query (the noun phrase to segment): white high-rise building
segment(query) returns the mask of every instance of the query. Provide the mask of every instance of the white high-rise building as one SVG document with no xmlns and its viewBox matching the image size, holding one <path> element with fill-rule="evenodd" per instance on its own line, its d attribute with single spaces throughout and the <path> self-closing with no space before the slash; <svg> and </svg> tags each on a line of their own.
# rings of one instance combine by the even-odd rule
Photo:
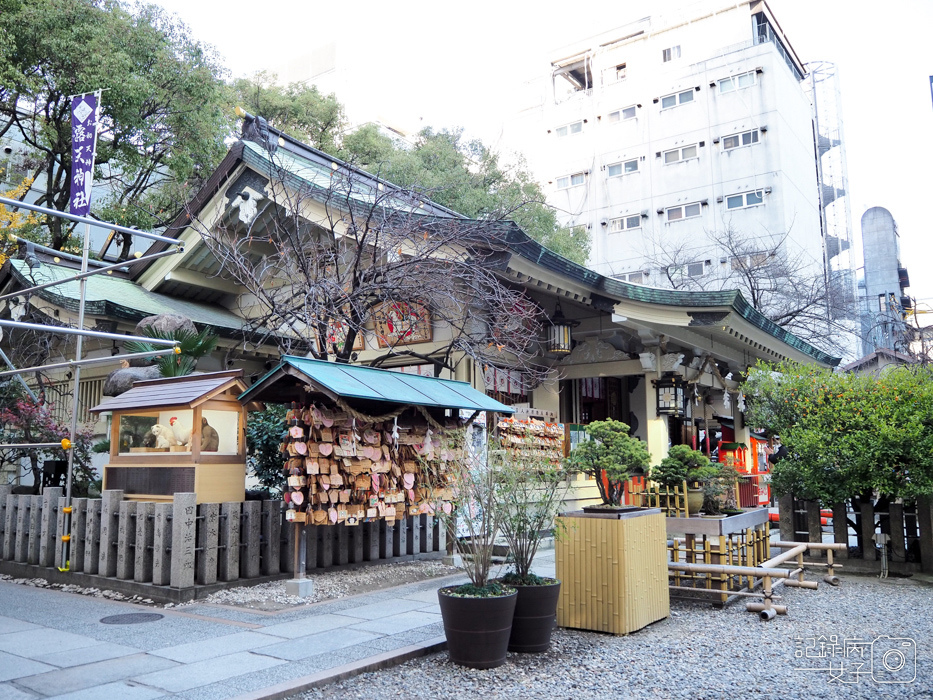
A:
<svg viewBox="0 0 933 700">
<path fill-rule="evenodd" d="M 599 272 L 642 285 L 713 288 L 706 280 L 729 278 L 738 268 L 736 257 L 722 241 L 732 233 L 747 242 L 742 249 L 752 258 L 757 253 L 779 249 L 819 274 L 825 268 L 812 107 L 803 86 L 806 70 L 765 1 L 726 2 L 713 0 L 691 6 L 676 16 L 651 16 L 570 46 L 554 55 L 548 74 L 526 85 L 528 106 L 509 128 L 506 138 L 526 154 L 531 167 L 547 187 L 548 202 L 559 209 L 563 224 L 588 227 L 592 238 L 590 267 Z"/>
</svg>

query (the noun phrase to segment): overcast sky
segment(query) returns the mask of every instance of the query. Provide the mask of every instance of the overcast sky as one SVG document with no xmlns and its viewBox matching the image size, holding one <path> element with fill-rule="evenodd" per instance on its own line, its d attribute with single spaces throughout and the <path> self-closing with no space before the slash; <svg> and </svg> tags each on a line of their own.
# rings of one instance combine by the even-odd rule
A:
<svg viewBox="0 0 933 700">
<path fill-rule="evenodd" d="M 366 90 L 384 119 L 442 127 L 462 126 L 489 141 L 495 140 L 519 84 L 547 69 L 547 57 L 558 47 L 668 8 L 694 4 L 680 0 L 626 0 L 577 2 L 478 0 L 468 3 L 407 0 L 330 3 L 287 0 L 228 0 L 221 5 L 201 0 L 155 0 L 190 25 L 195 37 L 217 48 L 234 77 L 276 68 L 324 43 L 347 42 L 370 61 L 373 80 Z M 902 263 L 908 267 L 912 284 L 908 292 L 933 309 L 933 248 L 923 202 L 932 195 L 921 187 L 933 165 L 933 99 L 928 81 L 933 69 L 929 30 L 933 23 L 933 0 L 902 0 L 880 3 L 863 0 L 769 0 L 769 5 L 802 61 L 834 61 L 840 74 L 853 234 L 860 237 L 860 218 L 867 208 L 880 205 L 891 211 L 900 229 Z M 923 320 L 933 324 L 933 312 Z"/>
</svg>

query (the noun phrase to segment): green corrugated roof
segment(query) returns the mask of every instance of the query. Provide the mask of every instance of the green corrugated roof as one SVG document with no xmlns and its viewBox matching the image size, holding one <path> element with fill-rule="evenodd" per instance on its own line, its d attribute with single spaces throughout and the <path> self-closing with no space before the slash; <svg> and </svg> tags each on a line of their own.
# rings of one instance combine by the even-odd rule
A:
<svg viewBox="0 0 933 700">
<path fill-rule="evenodd" d="M 432 407 L 474 410 L 486 410 L 513 414 L 513 409 L 491 398 L 464 382 L 408 374 L 363 366 L 337 363 L 285 355 L 279 364 L 239 397 L 241 402 L 265 400 L 265 395 L 274 391 L 274 385 L 281 381 L 293 384 L 295 380 L 290 376 L 282 376 L 281 371 L 287 367 L 297 370 L 312 387 L 345 398 Z"/>
<path fill-rule="evenodd" d="M 103 274 L 87 278 L 86 297 L 86 314 L 137 321 L 145 317 L 161 313 L 177 313 L 200 325 L 208 325 L 218 330 L 240 331 L 244 326 L 243 319 L 226 309 L 193 302 L 149 291 L 132 281 L 115 276 Z M 11 263 L 13 273 L 19 283 L 25 287 L 74 276 L 77 270 L 45 263 L 30 276 L 26 262 L 12 258 Z M 78 312 L 80 291 L 78 281 L 69 281 L 56 286 L 37 291 L 35 295 L 51 303 L 72 311 Z"/>
</svg>

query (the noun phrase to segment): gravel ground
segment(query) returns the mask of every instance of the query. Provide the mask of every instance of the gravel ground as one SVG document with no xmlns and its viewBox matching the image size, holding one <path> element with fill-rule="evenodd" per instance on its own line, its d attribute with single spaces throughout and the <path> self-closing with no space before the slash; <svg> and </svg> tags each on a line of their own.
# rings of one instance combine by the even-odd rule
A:
<svg viewBox="0 0 933 700">
<path fill-rule="evenodd" d="M 722 610 L 700 603 L 672 602 L 672 617 L 625 637 L 578 631 L 556 630 L 551 651 L 537 655 L 510 654 L 504 667 L 483 671 L 453 666 L 442 653 L 295 696 L 293 700 L 319 698 L 379 700 L 383 698 L 508 698 L 512 700 L 598 698 L 681 698 L 687 699 L 742 698 L 933 698 L 933 586 L 909 580 L 847 576 L 837 589 L 821 583 L 818 591 L 778 588 L 789 613 L 768 623 L 745 611 L 741 600 Z M 872 647 L 866 648 L 860 677 L 855 652 L 820 659 L 795 656 L 821 636 L 871 642 L 880 637 L 905 637 L 915 641 L 916 661 L 908 656 L 904 668 L 887 676 L 888 681 L 908 679 L 916 668 L 915 681 L 878 683 L 871 676 Z M 883 638 L 874 649 L 875 656 L 891 645 Z M 849 683 L 834 681 L 828 669 L 831 663 L 835 674 Z"/>
<path fill-rule="evenodd" d="M 138 595 L 131 596 L 105 589 L 67 584 L 54 584 L 43 578 L 17 578 L 0 573 L 0 580 L 33 587 L 60 590 L 64 592 L 166 608 L 179 608 L 207 603 L 235 606 L 266 611 L 274 611 L 342 597 L 364 593 L 414 582 L 463 573 L 462 569 L 446 565 L 438 560 L 416 560 L 369 565 L 355 569 L 346 569 L 310 574 L 313 584 L 313 594 L 303 598 L 286 595 L 284 580 L 249 586 L 240 586 L 222 590 L 206 597 L 182 604 L 162 604 Z"/>
<path fill-rule="evenodd" d="M 313 584 L 313 595 L 303 598 L 286 595 L 284 580 L 262 584 L 226 589 L 183 605 L 196 605 L 206 603 L 221 604 L 270 611 L 353 595 L 439 577 L 464 573 L 461 569 L 446 565 L 439 560 L 392 562 L 351 569 L 310 574 Z"/>
</svg>

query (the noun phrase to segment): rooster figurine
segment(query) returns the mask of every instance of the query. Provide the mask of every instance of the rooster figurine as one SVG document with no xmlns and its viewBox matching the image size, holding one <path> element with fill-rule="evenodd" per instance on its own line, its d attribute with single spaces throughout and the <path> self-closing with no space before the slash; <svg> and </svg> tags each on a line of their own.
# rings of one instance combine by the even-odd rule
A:
<svg viewBox="0 0 933 700">
<path fill-rule="evenodd" d="M 191 436 L 192 430 L 190 426 L 186 427 L 181 424 L 177 424 L 178 418 L 174 416 L 170 418 L 169 423 L 176 439 L 180 445 L 184 445 L 190 449 Z"/>
</svg>

